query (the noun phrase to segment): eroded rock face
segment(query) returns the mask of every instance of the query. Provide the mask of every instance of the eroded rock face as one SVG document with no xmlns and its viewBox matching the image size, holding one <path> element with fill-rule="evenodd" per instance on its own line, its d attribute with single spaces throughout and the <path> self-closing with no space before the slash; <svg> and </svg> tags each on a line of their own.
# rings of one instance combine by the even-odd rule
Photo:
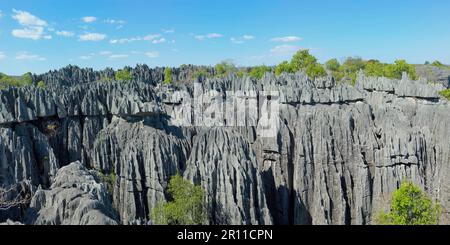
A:
<svg viewBox="0 0 450 245">
<path fill-rule="evenodd" d="M 27 224 L 40 225 L 113 225 L 117 224 L 117 219 L 104 184 L 100 183 L 99 177 L 92 171 L 87 170 L 80 162 L 74 162 L 69 165 L 64 167 L 59 170 L 52 184 L 48 190 L 41 189 L 37 190 L 32 200 L 28 211 L 26 220 Z"/>
<path fill-rule="evenodd" d="M 32 206 L 43 210 L 42 215 L 34 216 L 33 223 L 57 224 L 64 222 L 68 224 L 96 222 L 129 224 L 146 223 L 151 210 L 158 202 L 167 200 L 166 186 L 171 176 L 180 173 L 206 190 L 210 224 L 370 224 L 374 214 L 387 206 L 387 197 L 406 179 L 411 180 L 442 204 L 444 211 L 443 223 L 449 222 L 450 196 L 449 182 L 450 142 L 450 104 L 437 94 L 445 85 L 409 80 L 406 76 L 400 80 L 359 76 L 355 86 L 337 85 L 332 77 L 312 81 L 301 73 L 276 77 L 269 73 L 259 80 L 231 75 L 225 77 L 202 80 L 200 87 L 205 91 L 214 90 L 220 99 L 231 100 L 226 91 L 247 91 L 241 99 L 249 95 L 255 97 L 264 91 L 278 91 L 280 105 L 277 120 L 279 126 L 273 137 L 263 137 L 258 133 L 259 123 L 236 126 L 236 120 L 228 121 L 221 126 L 181 126 L 176 123 L 185 120 L 183 112 L 187 112 L 188 118 L 196 112 L 218 114 L 219 110 L 210 110 L 214 100 L 204 101 L 203 106 L 186 105 L 180 96 L 171 96 L 178 91 L 193 97 L 194 89 L 188 67 L 174 71 L 177 82 L 176 87 L 161 85 L 164 70 L 139 66 L 131 70 L 136 81 L 127 83 L 94 81 L 115 75 L 109 70 L 98 72 L 71 67 L 34 77 L 45 81 L 49 86 L 48 90 L 32 88 L 11 88 L 0 91 L 0 185 L 8 186 L 27 180 L 36 188 L 41 185 L 42 189 L 36 193 Z M 98 190 L 83 169 L 78 169 L 76 185 L 67 195 L 57 183 L 59 169 L 77 160 L 87 169 L 96 169 L 116 177 L 111 193 L 113 206 L 118 214 L 117 218 L 106 214 L 106 218 L 83 218 L 86 211 L 71 210 L 65 217 L 50 211 L 50 206 L 57 209 L 71 193 L 86 193 L 78 187 L 86 185 Z M 242 109 L 249 110 L 253 104 L 247 103 Z M 257 117 L 248 116 L 249 121 L 258 121 Z M 265 103 L 258 99 L 255 104 Z"/>
<path fill-rule="evenodd" d="M 114 206 L 119 213 L 122 223 L 132 223 L 136 220 L 148 220 L 150 210 L 154 208 L 158 202 L 165 201 L 167 185 L 170 177 L 180 172 L 184 169 L 190 148 L 187 139 L 179 132 L 161 124 L 158 118 L 148 118 L 133 122 L 122 119 L 116 118 L 108 127 L 101 131 L 94 145 L 92 162 L 92 166 L 105 172 L 117 174 L 117 180 L 114 187 Z"/>
<path fill-rule="evenodd" d="M 224 128 L 212 128 L 214 129 L 204 131 L 195 137 L 191 155 L 187 163 L 184 175 L 186 178 L 201 186 L 206 190 L 210 224 L 228 224 L 233 225 L 244 224 L 271 224 L 272 222 L 266 203 L 266 197 L 264 192 L 264 188 L 256 156 L 249 142 L 240 134 Z"/>
</svg>

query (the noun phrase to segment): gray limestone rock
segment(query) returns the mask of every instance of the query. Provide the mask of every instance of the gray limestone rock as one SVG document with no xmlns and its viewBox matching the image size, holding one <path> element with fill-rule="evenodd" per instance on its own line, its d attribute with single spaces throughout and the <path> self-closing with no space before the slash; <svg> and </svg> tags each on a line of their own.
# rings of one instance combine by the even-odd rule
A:
<svg viewBox="0 0 450 245">
<path fill-rule="evenodd" d="M 189 66 L 173 69 L 174 85 L 163 85 L 164 68 L 151 69 L 144 65 L 129 69 L 135 80 L 127 83 L 110 81 L 115 75 L 113 70 L 95 71 L 71 66 L 34 77 L 34 81 L 43 80 L 49 87 L 45 90 L 29 87 L 0 90 L 0 185 L 8 187 L 27 180 L 34 188 L 43 187 L 34 196 L 30 210 L 40 210 L 40 216 L 35 211 L 30 223 L 47 224 L 76 224 L 99 223 L 144 224 L 149 222 L 148 215 L 157 203 L 167 201 L 167 184 L 172 175 L 178 173 L 207 190 L 210 224 L 371 224 L 377 211 L 387 208 L 387 199 L 403 180 L 412 180 L 443 206 L 442 224 L 450 222 L 449 210 L 450 206 L 450 103 L 439 96 L 438 92 L 445 87 L 445 83 L 429 83 L 423 80 L 412 81 L 405 75 L 402 80 L 369 77 L 359 74 L 355 86 L 336 84 L 332 76 L 311 81 L 304 73 L 275 75 L 267 72 L 261 80 L 231 74 L 218 78 L 192 78 L 192 74 L 198 67 Z M 254 115 L 246 115 L 247 124 L 239 125 L 236 118 L 226 121 L 223 126 L 187 126 L 180 123 L 193 120 L 194 113 L 224 116 L 214 104 L 222 99 L 231 104 L 233 93 L 240 100 L 248 101 L 238 109 L 250 111 L 258 104 L 267 104 L 267 99 L 263 99 L 264 92 L 278 92 L 280 105 L 276 121 L 279 126 L 272 138 L 259 134 L 261 119 Z M 194 80 L 204 92 L 214 91 L 215 97 L 206 99 L 198 108 L 186 103 L 184 96 L 194 96 Z M 111 193 L 107 193 L 93 174 L 84 168 L 96 169 L 106 174 L 116 176 Z M 1 217 L 20 221 L 22 209 Z M 79 209 L 73 206 L 64 211 L 73 195 L 82 195 L 72 203 L 83 204 Z M 65 186 L 61 178 L 75 182 L 73 187 Z M 63 167 L 74 161 L 80 161 L 82 166 L 75 164 Z M 117 218 L 113 215 L 111 206 L 117 209 Z M 107 196 L 112 196 L 112 206 L 107 201 Z M 257 99 L 251 104 L 247 96 Z M 67 177 L 73 171 L 73 179 Z"/>
<path fill-rule="evenodd" d="M 100 183 L 99 178 L 95 173 L 88 170 L 79 162 L 74 162 L 69 165 L 64 167 L 59 170 L 51 186 L 48 190 L 41 189 L 37 190 L 31 201 L 30 207 L 27 214 L 26 223 L 36 225 L 116 225 L 117 223 L 115 212 L 112 206 L 104 184 Z"/>
<path fill-rule="evenodd" d="M 195 137 L 191 155 L 187 163 L 184 175 L 186 178 L 203 187 L 206 191 L 209 219 L 211 224 L 247 225 L 252 224 L 271 224 L 272 220 L 266 205 L 266 196 L 256 156 L 248 141 L 241 134 L 222 128 L 214 128 L 209 130 L 205 130 Z"/>
<path fill-rule="evenodd" d="M 118 210 L 122 223 L 129 223 L 139 219 L 147 220 L 150 212 L 158 202 L 166 200 L 167 185 L 170 177 L 184 169 L 190 148 L 188 141 L 179 130 L 162 125 L 154 125 L 160 123 L 160 119 L 148 118 L 133 122 L 116 117 L 111 124 L 100 132 L 94 144 L 91 161 L 93 168 L 117 175 L 117 180 L 114 186 L 113 197 L 114 207 Z"/>
</svg>

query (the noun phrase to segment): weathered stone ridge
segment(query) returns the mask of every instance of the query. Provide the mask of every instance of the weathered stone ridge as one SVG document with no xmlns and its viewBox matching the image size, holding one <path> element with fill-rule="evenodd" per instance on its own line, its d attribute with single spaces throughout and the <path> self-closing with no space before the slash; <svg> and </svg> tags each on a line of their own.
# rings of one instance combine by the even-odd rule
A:
<svg viewBox="0 0 450 245">
<path fill-rule="evenodd" d="M 36 225 L 117 225 L 115 212 L 112 207 L 105 186 L 100 182 L 99 177 L 95 172 L 89 171 L 79 162 L 74 162 L 69 165 L 64 167 L 59 170 L 49 190 L 37 190 L 31 202 L 26 219 L 26 223 Z"/>
</svg>

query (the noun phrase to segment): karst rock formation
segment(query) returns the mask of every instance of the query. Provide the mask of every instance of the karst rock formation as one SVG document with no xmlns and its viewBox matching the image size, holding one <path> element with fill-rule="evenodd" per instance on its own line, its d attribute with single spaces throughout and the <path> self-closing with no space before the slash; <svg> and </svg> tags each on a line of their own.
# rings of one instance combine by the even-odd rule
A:
<svg viewBox="0 0 450 245">
<path fill-rule="evenodd" d="M 10 88 L 0 91 L 0 185 L 10 190 L 0 200 L 22 196 L 31 202 L 0 211 L 0 222 L 35 224 L 149 224 L 149 214 L 156 204 L 167 199 L 167 186 L 171 176 L 179 173 L 205 190 L 209 224 L 372 224 L 374 216 L 386 207 L 389 196 L 406 179 L 421 187 L 434 200 L 439 201 L 444 209 L 442 223 L 449 223 L 450 199 L 450 103 L 437 94 L 449 84 L 410 80 L 406 75 L 400 80 L 370 77 L 359 74 L 355 85 L 337 84 L 332 77 L 311 80 L 303 73 L 276 75 L 266 73 L 262 79 L 230 75 L 218 78 L 192 79 L 189 75 L 189 67 L 173 69 L 173 84 L 163 84 L 165 69 L 140 66 L 130 69 L 134 80 L 129 82 L 97 81 L 115 75 L 113 70 L 93 71 L 72 66 L 33 77 L 34 81 L 45 81 L 47 89 L 34 87 Z M 260 117 L 247 118 L 249 123 L 241 125 L 229 120 L 222 125 L 180 125 L 181 116 L 206 113 L 213 100 L 203 101 L 200 107 L 187 103 L 180 94 L 195 98 L 194 83 L 204 91 L 215 91 L 217 99 L 229 100 L 230 92 L 246 91 L 262 105 L 275 98 L 260 96 L 265 91 L 279 92 L 277 113 L 271 116 L 278 128 L 272 138 L 261 135 Z M 102 175 L 115 175 L 111 188 L 101 181 Z M 247 102 L 242 109 L 252 110 L 253 104 Z"/>
</svg>

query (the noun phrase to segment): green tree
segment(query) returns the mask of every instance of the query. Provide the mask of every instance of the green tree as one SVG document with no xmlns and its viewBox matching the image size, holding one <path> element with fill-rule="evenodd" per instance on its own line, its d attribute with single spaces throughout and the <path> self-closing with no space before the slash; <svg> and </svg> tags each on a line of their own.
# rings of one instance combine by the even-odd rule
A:
<svg viewBox="0 0 450 245">
<path fill-rule="evenodd" d="M 347 74 L 353 73 L 357 73 L 360 70 L 365 68 L 366 62 L 360 57 L 347 57 L 343 64 L 341 65 L 340 69 Z"/>
<path fill-rule="evenodd" d="M 115 75 L 115 79 L 118 81 L 128 82 L 132 80 L 133 78 L 130 72 L 131 71 L 129 71 L 125 69 L 121 70 L 118 70 Z"/>
<path fill-rule="evenodd" d="M 44 89 L 46 89 L 46 85 L 45 85 L 44 81 L 39 81 L 36 86 L 39 88 Z"/>
<path fill-rule="evenodd" d="M 206 78 L 211 77 L 211 75 L 207 70 L 206 68 L 202 67 L 197 69 L 192 73 L 192 77 L 195 78 L 201 78 L 199 77 Z"/>
<path fill-rule="evenodd" d="M 309 50 L 304 49 L 306 50 L 304 50 L 300 50 L 295 53 L 291 60 L 291 64 L 292 68 L 295 72 L 303 69 L 309 66 L 313 65 L 317 63 L 317 58 L 309 54 Z"/>
<path fill-rule="evenodd" d="M 236 67 L 232 62 L 228 61 L 223 61 L 215 65 L 216 76 L 225 76 L 231 73 L 236 72 L 237 72 L 237 68 Z"/>
<path fill-rule="evenodd" d="M 377 60 L 370 60 L 366 63 L 364 71 L 367 76 L 371 76 L 380 77 L 385 76 L 385 68 L 386 64 L 384 64 Z"/>
<path fill-rule="evenodd" d="M 249 76 L 253 78 L 256 78 L 261 79 L 264 75 L 266 72 L 270 72 L 273 70 L 269 67 L 264 65 L 262 66 L 260 66 L 252 67 L 250 73 L 249 71 Z"/>
<path fill-rule="evenodd" d="M 21 84 L 24 86 L 32 85 L 33 81 L 32 79 L 32 75 L 29 71 L 27 74 L 26 72 L 23 76 L 22 74 L 21 80 Z"/>
<path fill-rule="evenodd" d="M 170 179 L 168 191 L 171 197 L 171 201 L 164 203 L 158 203 L 152 211 L 150 216 L 154 223 L 160 225 L 197 225 L 206 223 L 206 215 L 205 192 L 200 186 L 196 186 L 184 179 L 179 175 L 175 175 Z"/>
<path fill-rule="evenodd" d="M 326 72 L 322 65 L 317 62 L 317 58 L 310 54 L 309 55 L 309 50 L 299 50 L 292 58 L 290 65 L 293 72 L 298 72 L 296 71 L 304 70 L 309 77 L 314 78 L 326 75 Z"/>
<path fill-rule="evenodd" d="M 400 188 L 393 193 L 390 211 L 389 213 L 381 212 L 376 219 L 376 223 L 384 225 L 431 225 L 438 224 L 441 212 L 441 208 L 439 204 L 435 203 L 422 192 L 419 187 L 410 182 L 403 182 Z"/>
<path fill-rule="evenodd" d="M 436 67 L 443 68 L 445 67 L 445 65 L 441 63 L 442 62 L 435 60 L 437 61 L 434 61 L 431 65 Z"/>
<path fill-rule="evenodd" d="M 315 64 L 311 64 L 306 67 L 306 73 L 309 77 L 314 78 L 321 77 L 326 75 L 326 71 L 324 67 L 321 64 L 317 63 Z"/>
<path fill-rule="evenodd" d="M 275 70 L 275 74 L 278 76 L 282 74 L 283 73 L 292 73 L 293 71 L 293 70 L 289 62 L 288 61 L 284 61 L 282 62 L 276 66 Z"/>
<path fill-rule="evenodd" d="M 396 60 L 394 64 L 390 64 L 385 67 L 385 76 L 389 78 L 392 78 L 401 79 L 402 77 L 403 72 L 407 72 L 410 78 L 414 80 L 417 79 L 416 70 L 414 66 L 410 64 L 409 64 L 404 60 Z"/>
<path fill-rule="evenodd" d="M 14 77 L 6 75 L 7 74 L 0 73 L 0 89 L 2 89 L 10 86 L 17 87 L 27 86 L 32 85 L 32 78 L 31 73 L 27 73 L 19 77 Z"/>
<path fill-rule="evenodd" d="M 339 71 L 340 65 L 339 61 L 335 58 L 333 59 L 328 60 L 325 64 L 327 69 L 333 72 L 335 72 Z"/>
<path fill-rule="evenodd" d="M 338 82 L 347 82 L 351 84 L 355 84 L 356 80 L 357 74 L 361 69 L 364 70 L 366 64 L 364 60 L 362 58 L 358 57 L 349 57 L 339 66 L 339 70 L 333 72 L 333 75 Z"/>
<path fill-rule="evenodd" d="M 166 67 L 164 71 L 164 79 L 163 83 L 165 84 L 169 84 L 172 83 L 172 69 L 170 67 Z"/>
<path fill-rule="evenodd" d="M 247 70 L 243 69 L 239 69 L 241 70 L 237 71 L 237 73 L 236 73 L 238 77 L 242 78 L 243 76 L 244 78 L 244 75 L 248 74 Z"/>
<path fill-rule="evenodd" d="M 326 71 L 322 65 L 318 63 L 316 57 L 309 54 L 309 50 L 298 50 L 293 56 L 290 62 L 285 61 L 279 64 L 275 69 L 275 75 L 279 75 L 284 72 L 289 73 L 294 73 L 298 71 L 304 71 L 309 77 L 313 79 L 317 77 L 326 75 Z"/>
</svg>

